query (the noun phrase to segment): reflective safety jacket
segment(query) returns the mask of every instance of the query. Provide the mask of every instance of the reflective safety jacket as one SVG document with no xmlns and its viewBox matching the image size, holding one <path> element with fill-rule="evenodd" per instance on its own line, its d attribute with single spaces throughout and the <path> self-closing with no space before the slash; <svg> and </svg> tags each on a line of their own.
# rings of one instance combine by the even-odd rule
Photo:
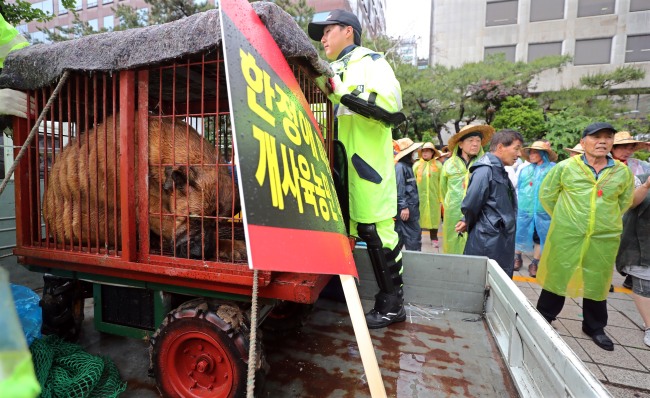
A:
<svg viewBox="0 0 650 398">
<path fill-rule="evenodd" d="M 518 203 L 518 207 L 516 237 L 516 250 L 527 252 L 532 251 L 534 246 L 533 241 L 534 230 L 536 230 L 540 240 L 540 246 L 543 251 L 543 249 L 551 219 L 550 215 L 545 211 L 539 199 L 539 190 L 542 182 L 548 173 L 555 164 L 554 162 L 545 162 L 540 165 L 536 164 L 529 164 L 523 167 L 519 175 L 517 183 Z"/>
<path fill-rule="evenodd" d="M 420 211 L 420 226 L 424 229 L 438 229 L 441 217 L 440 179 L 440 175 L 443 166 L 441 162 L 435 159 L 427 160 L 419 159 L 413 166 L 413 170 L 415 175 L 420 203 L 419 209 Z"/>
<path fill-rule="evenodd" d="M 469 169 L 476 161 L 484 155 L 482 147 L 477 156 L 470 160 L 467 166 L 458 153 L 457 147 L 450 148 L 453 154 L 443 165 L 440 180 L 440 194 L 443 200 L 444 216 L 442 231 L 443 235 L 442 252 L 448 254 L 463 254 L 467 238 L 467 234 L 458 235 L 455 231 L 455 225 L 462 219 L 461 204 L 465 196 L 469 180 Z"/>
<path fill-rule="evenodd" d="M 606 300 L 612 277 L 612 269 L 619 246 L 622 229 L 622 215 L 631 205 L 634 187 L 633 177 L 628 167 L 618 161 L 614 161 L 614 166 L 603 169 L 597 180 L 590 167 L 585 164 L 581 156 L 575 156 L 559 163 L 552 168 L 542 183 L 539 194 L 539 198 L 544 208 L 553 217 L 542 254 L 536 280 L 547 290 L 565 297 L 582 297 L 597 301 Z"/>
<path fill-rule="evenodd" d="M 25 47 L 29 45 L 27 41 L 15 28 L 5 21 L 4 17 L 0 14 L 0 70 L 4 65 L 4 61 L 7 55 L 12 51 Z"/>
<path fill-rule="evenodd" d="M 352 112 L 340 103 L 337 110 L 338 126 L 338 139 L 344 144 L 348 158 L 348 174 L 350 218 L 359 223 L 372 223 L 394 218 L 397 199 L 397 193 L 391 129 L 380 121 L 368 118 Z M 376 93 L 375 104 L 391 113 L 402 109 L 401 89 L 392 69 L 386 60 L 381 55 L 363 47 L 357 47 L 341 59 L 332 63 L 332 69 L 341 76 L 344 93 L 350 93 L 357 89 L 360 98 L 367 100 L 371 93 Z M 337 93 L 329 96 L 334 104 L 339 104 L 341 89 L 337 88 Z"/>
</svg>

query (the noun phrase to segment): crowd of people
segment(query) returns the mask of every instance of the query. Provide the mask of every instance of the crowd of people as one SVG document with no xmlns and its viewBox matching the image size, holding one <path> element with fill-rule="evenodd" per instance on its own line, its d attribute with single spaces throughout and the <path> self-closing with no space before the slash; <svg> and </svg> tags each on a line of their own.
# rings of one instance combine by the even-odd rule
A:
<svg viewBox="0 0 650 398">
<path fill-rule="evenodd" d="M 607 321 L 607 296 L 611 288 L 613 265 L 622 274 L 627 276 L 623 286 L 632 289 L 634 300 L 645 324 L 644 342 L 650 346 L 650 217 L 650 163 L 631 157 L 636 151 L 650 148 L 650 144 L 635 139 L 626 131 L 617 132 L 611 124 L 599 122 L 588 125 L 576 147 L 566 149 L 570 157 L 557 164 L 558 156 L 548 140 L 539 140 L 524 148 L 524 138 L 514 130 L 495 131 L 487 125 L 466 126 L 449 140 L 451 155 L 446 161 L 432 143 L 425 143 L 413 169 L 419 195 L 419 214 L 437 214 L 440 208 L 443 212 L 441 253 L 479 255 L 495 259 L 509 277 L 523 266 L 522 253 L 533 253 L 527 272 L 543 287 L 536 308 L 548 322 L 554 321 L 562 309 L 566 297 L 583 297 L 583 330 L 597 345 L 606 350 L 614 350 L 614 344 L 604 331 Z M 427 219 L 420 224 L 422 230 L 437 234 L 440 221 Z M 404 152 L 400 146 L 396 156 L 403 162 Z M 489 153 L 483 154 L 483 145 L 490 142 Z M 412 209 L 414 201 L 412 193 L 408 203 Z M 401 239 L 405 242 L 404 233 L 397 227 Z M 398 201 L 398 219 L 402 204 Z M 438 238 L 431 235 L 432 243 Z"/>
<path fill-rule="evenodd" d="M 543 287 L 536 308 L 548 322 L 553 322 L 562 309 L 566 297 L 582 297 L 584 317 L 581 329 L 601 348 L 612 351 L 615 346 L 604 330 L 607 324 L 607 296 L 610 290 L 614 267 L 629 276 L 624 285 L 632 288 L 634 300 L 645 323 L 645 343 L 650 346 L 650 266 L 649 262 L 650 164 L 632 157 L 632 153 L 648 145 L 602 121 L 586 127 L 578 144 L 566 150 L 570 157 L 560 162 L 549 141 L 539 140 L 526 147 L 522 135 L 514 130 L 495 131 L 490 125 L 467 125 L 449 139 L 447 147 L 438 149 L 430 142 L 419 144 L 406 137 L 393 142 L 390 123 L 354 107 L 395 112 L 401 108 L 401 89 L 390 66 L 381 55 L 361 46 L 361 25 L 353 13 L 335 9 L 322 21 L 309 23 L 310 38 L 320 41 L 337 75 L 321 85 L 335 105 L 338 127 L 336 134 L 346 147 L 349 169 L 350 234 L 366 242 L 379 289 L 373 309 L 365 315 L 369 328 L 382 328 L 406 318 L 403 302 L 402 249 L 421 251 L 423 230 L 428 232 L 432 245 L 447 254 L 480 255 L 495 259 L 509 278 L 523 266 L 522 253 L 533 252 L 528 272 Z M 355 96 L 355 101 L 346 101 L 346 97 Z"/>
</svg>

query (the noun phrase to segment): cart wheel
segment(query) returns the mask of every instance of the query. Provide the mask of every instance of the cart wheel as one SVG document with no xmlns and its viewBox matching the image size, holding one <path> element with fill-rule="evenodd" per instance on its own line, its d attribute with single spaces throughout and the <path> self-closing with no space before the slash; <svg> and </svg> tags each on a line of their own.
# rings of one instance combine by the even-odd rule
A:
<svg viewBox="0 0 650 398">
<path fill-rule="evenodd" d="M 71 342 L 77 341 L 82 328 L 82 324 L 84 317 L 84 288 L 81 281 L 73 279 L 63 278 L 51 275 L 44 275 L 44 283 L 43 296 L 39 304 L 42 308 L 43 319 L 42 328 L 42 333 L 46 335 L 55 334 L 64 339 Z"/>
<path fill-rule="evenodd" d="M 286 332 L 298 329 L 300 329 L 306 322 L 313 309 L 313 305 L 297 303 L 289 301 L 280 301 L 267 316 L 262 324 L 263 329 L 270 332 Z"/>
<path fill-rule="evenodd" d="M 245 317 L 239 307 L 233 304 L 214 300 L 196 299 L 185 303 L 169 313 L 151 340 L 151 366 L 160 392 L 166 397 L 194 398 L 205 397 L 242 397 L 246 395 L 247 367 L 249 340 Z M 260 348 L 256 376 L 262 381 L 268 366 Z"/>
</svg>

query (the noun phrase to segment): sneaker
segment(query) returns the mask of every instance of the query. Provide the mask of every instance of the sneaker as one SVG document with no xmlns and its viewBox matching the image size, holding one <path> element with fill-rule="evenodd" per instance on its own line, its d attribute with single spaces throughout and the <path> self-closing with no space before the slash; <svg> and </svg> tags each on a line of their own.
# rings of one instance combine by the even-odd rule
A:
<svg viewBox="0 0 650 398">
<path fill-rule="evenodd" d="M 534 261 L 529 265 L 529 276 L 535 278 L 536 278 L 536 274 L 538 269 L 538 263 Z"/>
<path fill-rule="evenodd" d="M 623 287 L 628 289 L 632 289 L 632 279 L 631 275 L 627 275 L 623 283 L 622 284 Z"/>
<path fill-rule="evenodd" d="M 519 271 L 521 268 L 523 264 L 523 261 L 521 256 L 515 256 L 514 265 L 514 271 Z"/>
<path fill-rule="evenodd" d="M 439 248 L 439 244 L 438 240 L 432 240 L 431 242 L 434 248 Z"/>
<path fill-rule="evenodd" d="M 383 314 L 374 309 L 370 310 L 365 316 L 367 325 L 369 329 L 377 329 L 386 327 L 393 323 L 402 322 L 406 320 L 406 314 L 403 304 L 397 312 L 390 312 Z"/>
<path fill-rule="evenodd" d="M 650 347 L 650 328 L 649 328 L 645 330 L 644 339 L 644 343 L 648 346 Z"/>
</svg>

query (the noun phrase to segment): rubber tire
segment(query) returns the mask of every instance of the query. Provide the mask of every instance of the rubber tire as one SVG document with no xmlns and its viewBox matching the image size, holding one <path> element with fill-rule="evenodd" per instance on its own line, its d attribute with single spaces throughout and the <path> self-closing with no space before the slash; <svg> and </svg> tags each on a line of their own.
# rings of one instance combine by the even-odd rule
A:
<svg viewBox="0 0 650 398">
<path fill-rule="evenodd" d="M 155 377 L 158 389 L 164 397 L 177 397 L 182 398 L 205 397 L 233 398 L 246 396 L 247 378 L 247 362 L 249 341 L 247 321 L 237 306 L 231 303 L 214 300 L 196 299 L 185 303 L 169 313 L 151 340 L 150 348 L 152 373 Z M 191 334 L 194 341 L 202 339 L 212 354 L 221 353 L 226 357 L 226 373 L 232 375 L 231 380 L 210 391 L 205 383 L 199 384 L 207 375 L 208 379 L 212 374 L 199 375 L 198 380 L 188 374 L 192 371 L 191 367 L 182 367 L 188 364 L 187 358 L 180 357 L 171 358 L 178 347 Z M 256 373 L 256 392 L 260 392 L 261 384 L 265 379 L 265 374 L 268 369 L 260 344 L 258 346 L 258 369 Z M 223 306 L 233 307 L 229 309 L 240 311 L 241 315 L 236 322 L 231 322 L 216 315 Z M 198 388 L 189 389 L 192 380 L 197 381 Z M 213 376 L 224 375 L 215 368 Z M 168 369 L 168 364 L 175 364 L 175 369 Z M 258 339 L 258 345 L 261 340 L 261 335 Z"/>
<path fill-rule="evenodd" d="M 57 277 L 49 275 L 44 277 L 44 283 L 43 296 L 39 303 L 42 309 L 42 325 L 41 330 L 44 335 L 48 335 L 55 334 L 67 341 L 72 342 L 78 341 L 82 329 L 82 325 L 84 318 L 84 301 L 83 286 L 81 281 L 73 279 Z"/>
</svg>

